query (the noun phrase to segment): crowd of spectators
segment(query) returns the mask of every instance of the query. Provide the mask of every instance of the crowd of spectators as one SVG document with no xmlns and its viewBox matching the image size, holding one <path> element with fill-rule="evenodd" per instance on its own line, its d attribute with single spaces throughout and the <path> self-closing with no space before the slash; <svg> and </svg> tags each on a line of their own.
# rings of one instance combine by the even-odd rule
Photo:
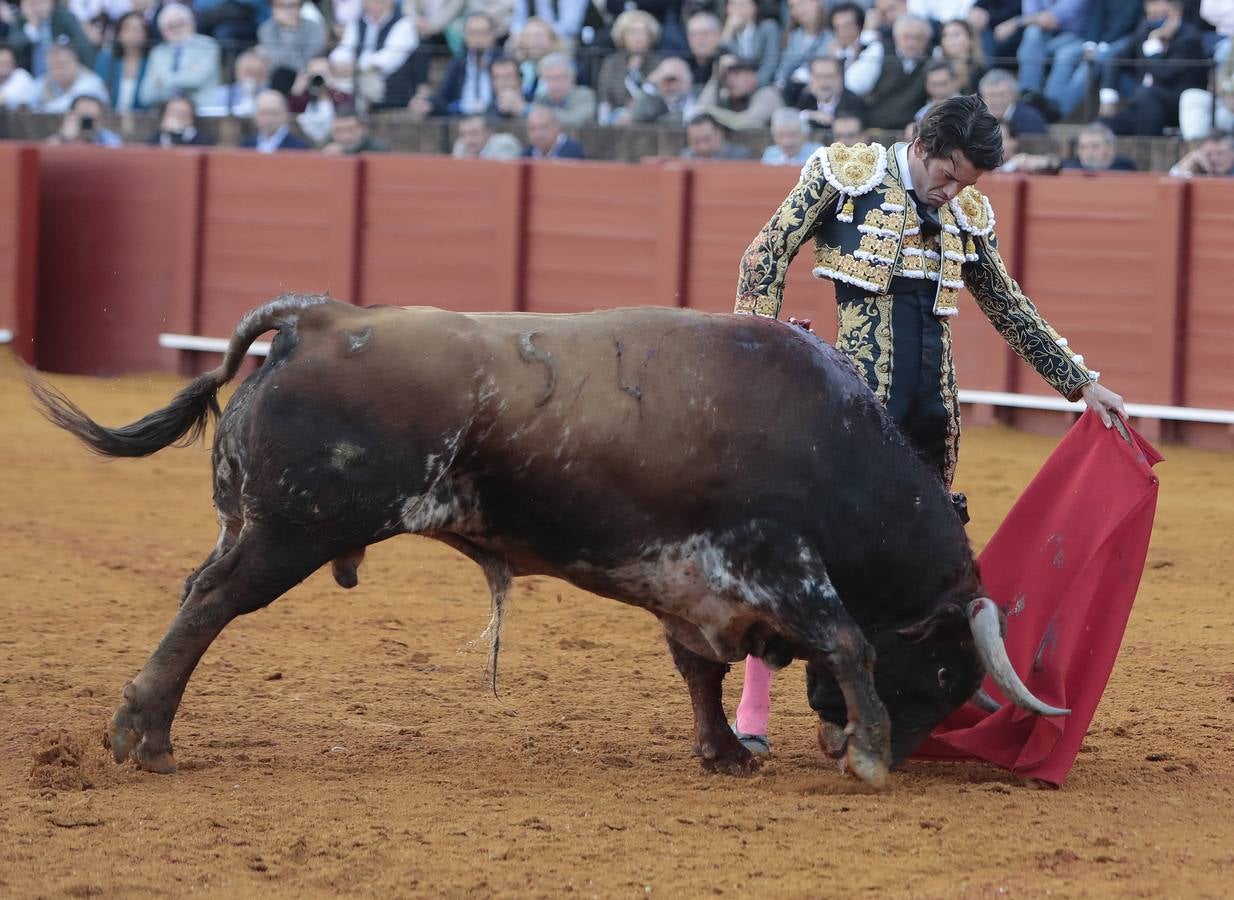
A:
<svg viewBox="0 0 1234 900">
<path fill-rule="evenodd" d="M 457 119 L 456 157 L 583 158 L 578 129 L 655 123 L 685 127 L 688 159 L 737 159 L 753 156 L 735 133 L 766 134 L 765 164 L 798 165 L 823 142 L 863 140 L 871 129 L 908 135 L 934 101 L 977 91 L 1006 128 L 1008 171 L 1096 170 L 1134 166 L 1115 152 L 1117 136 L 1177 134 L 1197 145 L 1174 169 L 1178 175 L 1225 174 L 1234 116 L 1234 0 L 521 0 L 0 0 L 0 104 L 64 116 L 55 140 L 115 145 L 122 140 L 100 124 L 110 113 L 158 110 L 159 128 L 150 143 L 165 146 L 201 143 L 200 119 L 222 115 L 251 119 L 246 146 L 265 153 L 315 147 L 334 153 L 376 152 L 384 147 L 368 135 L 368 115 L 375 110 L 403 110 L 411 119 Z M 1020 137 L 1043 134 L 1059 122 L 1082 125 L 1072 160 L 1018 152 Z"/>
</svg>

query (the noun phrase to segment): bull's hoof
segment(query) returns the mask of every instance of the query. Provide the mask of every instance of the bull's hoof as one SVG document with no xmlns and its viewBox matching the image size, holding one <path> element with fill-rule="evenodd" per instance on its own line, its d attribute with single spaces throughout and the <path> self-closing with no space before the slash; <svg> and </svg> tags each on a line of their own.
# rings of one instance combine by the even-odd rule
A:
<svg viewBox="0 0 1234 900">
<path fill-rule="evenodd" d="M 818 742 L 823 753 L 828 757 L 834 760 L 838 760 L 844 757 L 848 746 L 848 739 L 850 732 L 831 722 L 820 720 L 818 727 Z"/>
<path fill-rule="evenodd" d="M 760 760 L 743 745 L 734 738 L 719 745 L 709 742 L 694 747 L 694 754 L 699 757 L 702 768 L 707 772 L 739 776 L 746 776 L 755 773 L 761 765 Z"/>
<path fill-rule="evenodd" d="M 122 763 L 131 758 L 143 770 L 163 774 L 173 774 L 177 769 L 167 735 L 158 735 L 150 732 L 146 729 L 136 708 L 136 688 L 129 682 L 124 689 L 125 702 L 118 707 L 104 736 L 104 745 L 111 750 L 112 756 L 117 763 Z"/>
<path fill-rule="evenodd" d="M 864 782 L 875 788 L 881 788 L 885 785 L 889 770 L 887 762 L 878 755 L 873 754 L 860 748 L 851 742 L 847 749 L 846 758 L 849 770 Z"/>
</svg>

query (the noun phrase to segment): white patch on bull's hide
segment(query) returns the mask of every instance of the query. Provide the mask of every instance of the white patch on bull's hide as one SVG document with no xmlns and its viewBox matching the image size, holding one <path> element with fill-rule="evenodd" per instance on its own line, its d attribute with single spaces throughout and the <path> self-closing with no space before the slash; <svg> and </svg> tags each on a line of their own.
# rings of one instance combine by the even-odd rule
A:
<svg viewBox="0 0 1234 900">
<path fill-rule="evenodd" d="M 365 448 L 346 441 L 339 441 L 330 448 L 330 466 L 344 472 L 349 466 L 364 455 Z"/>
<path fill-rule="evenodd" d="M 437 482 L 423 494 L 411 497 L 403 503 L 400 518 L 401 524 L 408 532 L 421 534 L 444 531 L 465 535 L 479 532 L 484 527 L 479 501 L 469 481 L 462 479 L 450 479 L 445 481 Z M 444 491 L 446 496 L 444 501 L 437 496 Z"/>
<path fill-rule="evenodd" d="M 774 619 L 781 603 L 795 598 L 783 597 L 768 585 L 738 575 L 724 544 L 716 536 L 704 533 L 691 536 L 678 543 L 647 546 L 639 560 L 599 572 L 593 565 L 569 567 L 586 581 L 598 575 L 642 603 L 646 608 L 681 619 L 695 626 L 711 648 L 715 658 L 733 661 L 742 658 L 741 641 L 749 627 L 760 619 Z M 824 572 L 820 578 L 808 575 L 802 578 L 802 591 L 816 592 L 823 581 L 829 585 Z M 815 562 L 814 555 L 803 547 L 800 559 L 804 566 Z"/>
</svg>

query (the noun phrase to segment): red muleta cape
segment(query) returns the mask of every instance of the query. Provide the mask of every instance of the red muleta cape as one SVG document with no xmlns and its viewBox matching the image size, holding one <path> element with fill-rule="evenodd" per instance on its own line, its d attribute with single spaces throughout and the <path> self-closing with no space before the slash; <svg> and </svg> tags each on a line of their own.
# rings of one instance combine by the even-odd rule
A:
<svg viewBox="0 0 1234 900">
<path fill-rule="evenodd" d="M 1048 704 L 1072 709 L 1069 717 L 1043 718 L 1007 705 L 994 714 L 965 705 L 939 726 L 914 755 L 921 758 L 986 760 L 1022 776 L 1060 786 L 1071 768 L 1109 678 L 1144 567 L 1158 494 L 1158 481 L 1151 468 L 1163 458 L 1148 442 L 1129 428 L 1130 444 L 1089 410 L 1073 426 L 1010 511 L 979 557 L 983 582 L 990 596 L 1007 612 L 1006 648 L 1017 672 L 1035 695 Z M 1005 700 L 988 679 L 985 690 L 1001 703 Z"/>
</svg>

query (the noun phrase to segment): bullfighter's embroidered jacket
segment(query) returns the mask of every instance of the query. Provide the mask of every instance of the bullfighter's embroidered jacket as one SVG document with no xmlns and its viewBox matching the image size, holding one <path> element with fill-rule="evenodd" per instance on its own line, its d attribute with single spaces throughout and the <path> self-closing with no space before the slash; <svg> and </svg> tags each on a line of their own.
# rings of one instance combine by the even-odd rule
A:
<svg viewBox="0 0 1234 900">
<path fill-rule="evenodd" d="M 938 211 L 942 229 L 937 235 L 924 236 L 915 205 L 908 195 L 893 151 L 878 144 L 834 145 L 818 150 L 805 164 L 798 184 L 749 246 L 741 263 L 735 311 L 777 317 L 780 311 L 786 270 L 805 239 L 815 238 L 814 276 L 832 280 L 846 297 L 894 295 L 893 279 L 919 279 L 935 286 L 933 313 L 943 318 L 957 314 L 960 289 L 967 287 L 981 309 L 1014 350 L 1060 393 L 1073 401 L 1097 375 L 1039 313 L 1005 269 L 994 234 L 995 216 L 987 198 L 971 186 Z"/>
</svg>

